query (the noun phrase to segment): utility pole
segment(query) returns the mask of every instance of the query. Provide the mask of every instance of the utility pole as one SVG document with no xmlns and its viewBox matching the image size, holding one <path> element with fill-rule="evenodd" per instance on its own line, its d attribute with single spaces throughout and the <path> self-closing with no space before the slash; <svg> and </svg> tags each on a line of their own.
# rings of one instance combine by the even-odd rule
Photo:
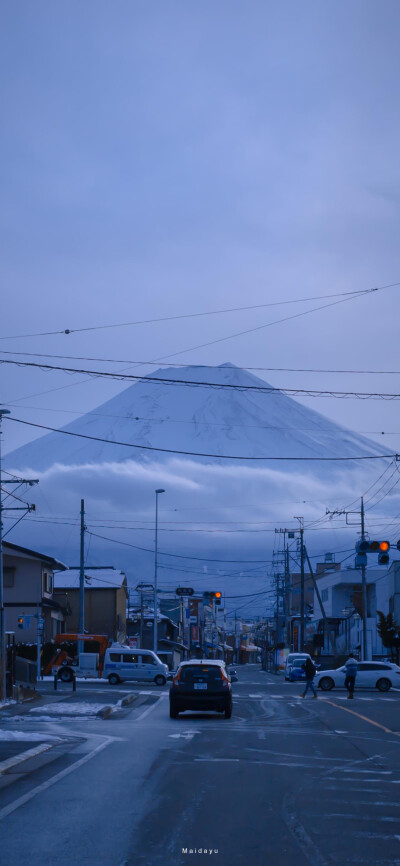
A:
<svg viewBox="0 0 400 866">
<path fill-rule="evenodd" d="M 299 648 L 300 652 L 304 652 L 305 624 L 305 583 L 304 560 L 304 532 L 303 517 L 296 517 L 300 523 L 300 568 L 301 566 L 300 582 L 300 644 Z"/>
<path fill-rule="evenodd" d="M 156 496 L 155 526 L 155 555 L 154 578 L 154 608 L 153 631 L 153 652 L 157 654 L 158 634 L 158 628 L 157 609 L 158 605 L 157 596 L 157 569 L 158 565 L 157 561 L 158 551 L 158 495 L 165 492 L 164 488 L 155 490 Z"/>
<path fill-rule="evenodd" d="M 5 634 L 5 619 L 3 579 L 2 537 L 3 533 L 2 514 L 3 510 L 1 492 L 1 425 L 2 417 L 6 414 L 10 414 L 10 411 L 0 407 L 0 700 L 6 699 L 6 657 Z"/>
<path fill-rule="evenodd" d="M 78 643 L 78 656 L 84 651 L 84 639 L 83 641 L 85 614 L 84 610 L 85 596 L 85 587 L 84 583 L 85 577 L 84 546 L 84 542 L 85 524 L 84 520 L 85 516 L 84 504 L 84 500 L 81 498 L 81 508 L 80 515 L 81 519 L 80 526 L 80 570 L 79 593 L 79 620 L 78 633 L 82 636 Z"/>
<path fill-rule="evenodd" d="M 368 657 L 367 624 L 367 591 L 365 554 L 363 555 L 361 564 L 362 586 L 362 621 L 363 625 L 362 646 L 362 659 L 367 661 Z M 346 519 L 346 525 L 354 525 L 356 524 L 349 523 L 347 519 L 348 515 L 353 514 L 360 515 L 361 523 L 361 542 L 366 542 L 365 529 L 365 515 L 363 497 L 361 497 L 361 507 L 360 511 L 355 511 L 339 510 L 331 511 L 327 510 L 325 514 L 336 515 L 345 515 Z"/>
<path fill-rule="evenodd" d="M 363 660 L 368 659 L 367 632 L 367 595 L 366 572 L 366 568 L 365 561 L 363 561 L 361 566 L 362 580 L 362 610 L 363 632 Z M 361 497 L 361 541 L 365 542 L 365 521 L 363 497 Z"/>
</svg>

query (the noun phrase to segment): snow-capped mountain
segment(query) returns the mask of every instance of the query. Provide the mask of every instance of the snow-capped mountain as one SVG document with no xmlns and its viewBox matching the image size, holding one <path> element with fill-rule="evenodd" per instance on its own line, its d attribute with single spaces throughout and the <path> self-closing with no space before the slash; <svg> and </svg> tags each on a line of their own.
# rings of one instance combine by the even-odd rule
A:
<svg viewBox="0 0 400 866">
<path fill-rule="evenodd" d="M 360 457 L 378 454 L 378 445 L 334 423 L 282 393 L 256 390 L 269 387 L 262 379 L 227 363 L 215 368 L 194 367 L 159 369 L 97 408 L 62 429 L 69 433 L 92 437 L 88 439 L 57 433 L 49 434 L 8 454 L 5 461 L 7 469 L 41 481 L 28 496 L 38 508 L 14 528 L 9 539 L 27 547 L 44 550 L 73 566 L 79 562 L 79 513 L 81 497 L 85 500 L 89 565 L 113 565 L 126 572 L 130 584 L 153 581 L 155 489 L 166 490 L 159 503 L 159 580 L 162 586 L 192 585 L 196 590 L 218 589 L 227 594 L 227 607 L 232 610 L 248 592 L 256 593 L 254 603 L 263 613 L 268 599 L 274 545 L 278 544 L 275 527 L 299 526 L 293 515 L 303 515 L 310 528 L 307 541 L 311 553 L 322 557 L 326 549 L 348 557 L 356 539 L 356 528 L 332 534 L 332 524 L 324 517 L 326 508 L 340 507 L 357 498 L 385 469 L 383 461 L 325 462 L 253 459 L 269 457 Z M 219 384 L 217 388 L 206 387 L 206 382 Z M 128 444 L 110 444 L 109 439 Z M 7 516 L 7 529 L 13 521 Z"/>
<path fill-rule="evenodd" d="M 169 460 L 173 451 L 216 455 L 213 459 L 218 461 L 218 455 L 254 458 L 268 457 L 350 457 L 376 454 L 379 450 L 375 443 L 327 420 L 324 416 L 302 405 L 279 391 L 261 392 L 255 389 L 271 387 L 265 381 L 231 364 L 213 368 L 192 367 L 160 369 L 142 379 L 99 407 L 63 428 L 68 433 L 94 437 L 89 440 L 51 433 L 7 455 L 6 464 L 14 468 L 44 470 L 57 463 L 66 465 L 132 460 L 146 462 L 150 460 Z M 108 444 L 95 438 L 133 444 L 131 449 L 123 444 Z M 209 388 L 202 382 L 234 387 Z M 177 379 L 184 383 L 195 382 L 199 385 L 176 384 Z M 157 382 L 160 377 L 171 384 Z"/>
</svg>

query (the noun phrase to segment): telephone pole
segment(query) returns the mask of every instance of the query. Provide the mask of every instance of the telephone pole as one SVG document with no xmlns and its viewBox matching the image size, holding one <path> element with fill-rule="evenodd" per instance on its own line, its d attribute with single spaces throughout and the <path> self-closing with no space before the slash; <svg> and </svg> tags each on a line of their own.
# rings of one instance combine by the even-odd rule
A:
<svg viewBox="0 0 400 866">
<path fill-rule="evenodd" d="M 80 655 L 84 650 L 84 641 L 83 641 L 85 617 L 84 605 L 85 599 L 85 587 L 84 583 L 85 577 L 84 546 L 85 520 L 84 500 L 81 498 L 81 508 L 80 515 L 81 519 L 80 526 L 80 570 L 79 593 L 79 624 L 78 629 L 79 633 L 82 637 L 78 642 L 78 654 Z"/>
<path fill-rule="evenodd" d="M 2 536 L 3 525 L 2 522 L 2 513 L 3 511 L 1 493 L 1 425 L 2 417 L 6 414 L 10 414 L 9 410 L 0 407 L 0 702 L 6 698 L 6 672 L 5 657 L 6 653 L 5 640 L 5 614 L 4 603 L 3 580 Z"/>
<path fill-rule="evenodd" d="M 362 660 L 368 660 L 367 620 L 368 611 L 367 606 L 367 593 L 366 570 L 366 556 L 365 553 L 362 557 L 361 567 L 362 585 Z M 355 524 L 349 523 L 347 519 L 348 515 L 353 514 L 360 515 L 361 525 L 361 542 L 366 542 L 365 531 L 365 514 L 363 497 L 361 497 L 361 506 L 360 511 L 355 511 L 339 510 L 331 511 L 327 510 L 325 514 L 336 515 L 345 515 L 346 519 L 346 525 L 354 526 Z"/>
<path fill-rule="evenodd" d="M 305 581 L 304 558 L 304 517 L 296 517 L 295 519 L 299 520 L 300 524 L 300 569 L 301 567 L 300 579 L 300 652 L 304 652 L 305 624 Z"/>
</svg>

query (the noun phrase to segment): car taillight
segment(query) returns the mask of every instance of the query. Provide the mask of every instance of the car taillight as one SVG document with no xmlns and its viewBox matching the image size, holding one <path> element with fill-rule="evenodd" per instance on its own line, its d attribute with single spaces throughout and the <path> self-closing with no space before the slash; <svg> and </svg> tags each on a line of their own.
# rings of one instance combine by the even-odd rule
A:
<svg viewBox="0 0 400 866">
<path fill-rule="evenodd" d="M 176 675 L 173 677 L 172 681 L 174 685 L 179 685 L 180 677 L 181 673 L 179 670 Z"/>
<path fill-rule="evenodd" d="M 222 687 L 228 687 L 230 682 L 228 677 L 227 677 L 222 669 L 221 670 Z"/>
</svg>

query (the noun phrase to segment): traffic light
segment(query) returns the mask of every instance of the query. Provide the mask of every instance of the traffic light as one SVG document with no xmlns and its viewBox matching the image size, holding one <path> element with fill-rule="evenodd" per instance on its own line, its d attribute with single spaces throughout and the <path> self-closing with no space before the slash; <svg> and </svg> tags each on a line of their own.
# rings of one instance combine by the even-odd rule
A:
<svg viewBox="0 0 400 866">
<path fill-rule="evenodd" d="M 203 592 L 203 600 L 207 602 L 215 601 L 216 606 L 217 605 L 221 605 L 222 593 L 218 591 L 207 591 Z"/>
<path fill-rule="evenodd" d="M 25 618 L 24 616 L 20 616 L 17 621 L 18 623 L 18 628 L 23 629 L 25 626 Z"/>
<path fill-rule="evenodd" d="M 378 563 L 384 565 L 388 564 L 389 560 L 389 555 L 390 543 L 387 541 L 383 541 L 379 543 Z"/>
<path fill-rule="evenodd" d="M 366 553 L 378 553 L 378 563 L 384 565 L 389 564 L 389 558 L 390 542 L 386 540 L 382 541 L 362 539 L 356 543 L 357 561 L 357 565 L 366 564 Z M 396 546 L 399 551 L 400 549 L 400 539 Z"/>
</svg>

